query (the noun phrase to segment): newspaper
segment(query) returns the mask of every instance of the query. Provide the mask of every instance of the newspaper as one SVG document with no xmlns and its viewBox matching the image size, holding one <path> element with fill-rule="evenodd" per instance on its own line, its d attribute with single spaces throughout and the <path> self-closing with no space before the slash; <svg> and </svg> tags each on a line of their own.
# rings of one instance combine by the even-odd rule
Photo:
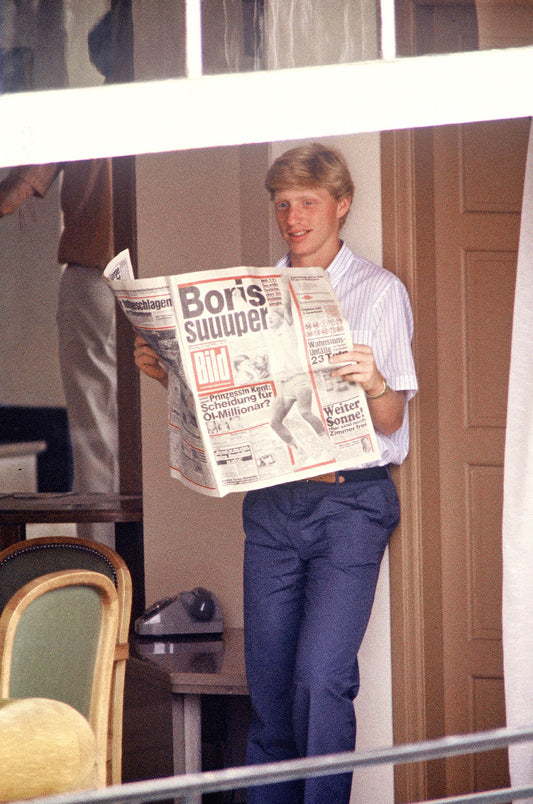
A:
<svg viewBox="0 0 533 804">
<path fill-rule="evenodd" d="M 127 249 L 111 260 L 103 275 L 132 326 L 158 354 L 168 375 L 168 420 L 170 473 L 189 487 L 207 495 L 221 497 L 231 492 L 246 491 L 372 463 L 381 456 L 362 386 L 333 377 L 329 356 L 351 350 L 350 330 L 326 273 L 320 268 L 235 267 L 135 280 Z"/>
</svg>

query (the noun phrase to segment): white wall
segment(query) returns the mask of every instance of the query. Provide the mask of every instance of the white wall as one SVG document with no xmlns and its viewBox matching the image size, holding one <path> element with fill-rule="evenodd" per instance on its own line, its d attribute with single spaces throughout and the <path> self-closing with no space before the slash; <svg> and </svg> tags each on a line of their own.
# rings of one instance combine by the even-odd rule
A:
<svg viewBox="0 0 533 804">
<path fill-rule="evenodd" d="M 382 565 L 372 615 L 359 656 L 360 663 L 361 689 L 355 703 L 358 726 L 357 745 L 362 750 L 392 745 L 392 697 L 390 619 L 389 556 L 387 550 Z M 355 196 L 350 214 L 341 234 L 358 254 L 377 263 L 382 264 L 381 178 L 380 155 L 380 134 L 370 134 L 335 138 L 330 140 L 341 149 L 348 159 L 355 185 Z M 354 776 L 351 801 L 358 804 L 367 804 L 371 801 L 378 801 L 382 804 L 394 801 L 394 789 L 393 770 L 390 765 L 357 772 Z"/>
<path fill-rule="evenodd" d="M 242 549 L 243 539 L 240 510 L 242 495 L 233 494 L 221 499 L 208 498 L 189 490 L 169 476 L 166 419 L 166 395 L 160 386 L 141 377 L 146 594 L 148 604 L 160 597 L 200 585 L 210 588 L 220 597 L 227 625 L 242 625 Z M 241 179 L 240 148 L 222 148 L 141 157 L 137 158 L 137 185 L 139 264 L 139 275 L 148 276 L 241 264 Z M 258 254 L 263 265 L 267 254 Z"/>
</svg>

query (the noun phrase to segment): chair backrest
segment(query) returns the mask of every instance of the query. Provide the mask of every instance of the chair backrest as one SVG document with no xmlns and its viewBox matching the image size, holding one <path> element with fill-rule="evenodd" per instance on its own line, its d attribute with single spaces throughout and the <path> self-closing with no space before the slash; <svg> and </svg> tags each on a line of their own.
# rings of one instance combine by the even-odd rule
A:
<svg viewBox="0 0 533 804">
<path fill-rule="evenodd" d="M 128 639 L 132 600 L 132 585 L 130 573 L 124 561 L 115 551 L 103 544 L 75 537 L 42 537 L 21 541 L 0 552 L 0 613 L 15 592 L 29 581 L 48 573 L 68 569 L 84 569 L 102 573 L 110 579 L 117 589 L 119 605 L 119 626 L 113 678 L 113 689 L 109 724 L 110 728 L 108 754 L 108 783 L 119 784 L 122 780 L 122 749 L 124 689 L 126 661 L 128 656 Z"/>
<path fill-rule="evenodd" d="M 87 718 L 93 729 L 96 741 L 98 785 L 105 786 L 107 777 L 108 731 L 114 660 L 119 621 L 118 595 L 113 583 L 101 573 L 84 570 L 63 570 L 34 579 L 20 588 L 8 602 L 0 616 L 0 696 L 6 698 L 28 698 L 42 697 L 62 701 L 76 709 Z"/>
<path fill-rule="evenodd" d="M 44 537 L 25 540 L 17 543 L 0 552 L 0 613 L 15 592 L 23 585 L 29 581 L 44 574 L 65 569 L 85 569 L 102 573 L 111 579 L 120 595 L 121 591 L 119 587 L 123 584 L 124 571 L 128 573 L 125 563 L 115 551 L 102 544 L 83 539 L 64 537 Z"/>
</svg>

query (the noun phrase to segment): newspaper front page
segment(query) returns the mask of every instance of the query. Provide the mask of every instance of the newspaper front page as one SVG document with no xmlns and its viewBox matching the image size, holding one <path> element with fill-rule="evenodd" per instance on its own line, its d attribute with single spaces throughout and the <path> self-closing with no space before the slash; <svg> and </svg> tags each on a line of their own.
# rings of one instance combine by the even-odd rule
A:
<svg viewBox="0 0 533 804">
<path fill-rule="evenodd" d="M 350 328 L 323 268 L 238 267 L 135 280 L 128 250 L 117 255 L 107 266 L 104 277 L 129 321 L 160 357 L 169 378 L 168 405 L 169 458 L 171 475 L 202 494 L 220 497 L 234 491 L 246 491 L 372 463 L 381 457 L 362 386 L 332 377 L 329 356 L 351 350 Z"/>
</svg>

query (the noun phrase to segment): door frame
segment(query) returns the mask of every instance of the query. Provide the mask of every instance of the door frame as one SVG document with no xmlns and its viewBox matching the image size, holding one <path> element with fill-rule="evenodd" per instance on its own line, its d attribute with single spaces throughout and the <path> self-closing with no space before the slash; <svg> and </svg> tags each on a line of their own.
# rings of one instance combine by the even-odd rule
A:
<svg viewBox="0 0 533 804">
<path fill-rule="evenodd" d="M 418 742 L 442 736 L 444 732 L 444 701 L 440 529 L 437 349 L 433 176 L 433 135 L 432 128 L 384 132 L 381 136 L 383 236 L 383 265 L 399 276 L 407 287 L 412 303 L 415 326 L 413 347 L 420 390 L 411 403 L 411 436 L 409 457 L 397 472 L 396 478 L 402 509 L 402 521 L 390 544 L 393 735 L 395 744 Z M 402 802 L 444 796 L 446 792 L 445 759 L 395 766 L 395 802 Z M 418 0 L 409 0 L 397 7 L 397 39 L 399 52 L 405 55 L 415 54 L 420 46 L 417 25 L 420 10 Z"/>
<path fill-rule="evenodd" d="M 402 520 L 390 544 L 393 731 L 395 744 L 416 742 L 444 735 L 444 708 L 440 534 L 439 455 L 437 420 L 437 354 L 432 181 L 432 131 L 428 129 L 384 132 L 381 139 L 384 266 L 399 276 L 407 287 L 412 302 L 415 325 L 413 348 L 421 390 L 410 404 L 411 434 L 409 457 L 395 475 L 402 508 Z M 400 765 L 395 768 L 395 801 L 400 802 L 445 795 L 445 760 L 435 761 Z"/>
</svg>

